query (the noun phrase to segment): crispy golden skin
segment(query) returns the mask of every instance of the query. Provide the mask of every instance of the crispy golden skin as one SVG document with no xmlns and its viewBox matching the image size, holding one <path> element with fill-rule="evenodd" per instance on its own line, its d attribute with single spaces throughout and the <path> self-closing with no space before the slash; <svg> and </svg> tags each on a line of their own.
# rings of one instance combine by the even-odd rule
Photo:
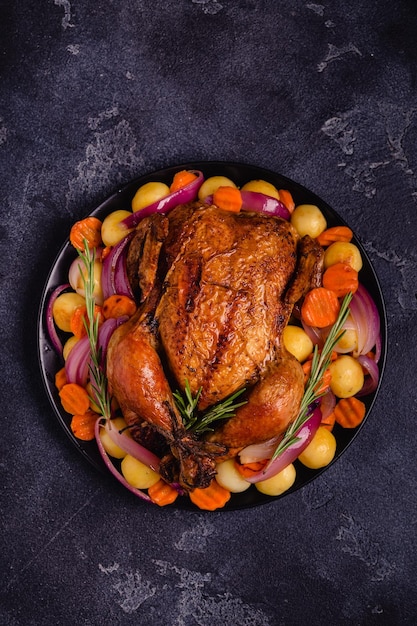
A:
<svg viewBox="0 0 417 626">
<path fill-rule="evenodd" d="M 198 204 L 177 207 L 167 216 L 153 216 L 142 221 L 130 247 L 129 268 L 141 290 L 139 298 L 143 303 L 137 315 L 115 333 L 110 343 L 107 360 L 109 383 L 129 423 L 148 422 L 165 436 L 177 461 L 180 482 L 187 490 L 208 484 L 214 473 L 215 459 L 234 455 L 245 446 L 266 440 L 283 432 L 297 414 L 303 391 L 303 373 L 300 365 L 283 347 L 281 337 L 295 304 L 310 288 L 318 283 L 322 262 L 322 248 L 308 237 L 300 239 L 290 223 L 282 219 L 251 213 L 232 213 Z M 194 395 L 201 388 L 199 409 L 204 410 L 243 387 L 247 389 L 247 403 L 238 409 L 235 416 L 224 422 L 204 441 L 198 441 L 186 433 L 172 397 L 171 385 L 183 390 L 187 379 Z"/>
</svg>

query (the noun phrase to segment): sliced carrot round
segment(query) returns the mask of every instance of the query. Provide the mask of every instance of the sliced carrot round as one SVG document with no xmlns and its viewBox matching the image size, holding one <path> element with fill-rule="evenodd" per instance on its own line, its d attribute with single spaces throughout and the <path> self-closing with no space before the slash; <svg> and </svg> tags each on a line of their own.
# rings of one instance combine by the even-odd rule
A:
<svg viewBox="0 0 417 626">
<path fill-rule="evenodd" d="M 337 296 L 334 291 L 321 287 L 317 287 L 308 292 L 301 307 L 301 316 L 304 322 L 310 326 L 314 326 L 318 328 L 323 328 L 332 325 L 336 322 L 340 309 L 340 304 Z"/>
</svg>

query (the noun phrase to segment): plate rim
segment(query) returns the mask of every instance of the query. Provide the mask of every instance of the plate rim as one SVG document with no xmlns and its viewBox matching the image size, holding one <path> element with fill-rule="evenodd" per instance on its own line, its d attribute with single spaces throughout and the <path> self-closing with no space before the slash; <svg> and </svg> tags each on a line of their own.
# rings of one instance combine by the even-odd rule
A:
<svg viewBox="0 0 417 626">
<path fill-rule="evenodd" d="M 378 364 L 380 373 L 377 387 L 367 400 L 367 408 L 364 420 L 358 427 L 352 430 L 350 438 L 329 464 L 317 470 L 308 470 L 303 466 L 304 479 L 297 485 L 297 480 L 291 488 L 279 496 L 267 496 L 251 488 L 248 490 L 257 497 L 245 502 L 242 494 L 233 494 L 228 504 L 215 512 L 226 512 L 251 508 L 273 503 L 300 490 L 317 478 L 337 462 L 355 440 L 369 418 L 379 394 L 386 368 L 388 345 L 388 326 L 385 299 L 379 278 L 368 254 L 353 228 L 349 226 L 353 232 L 353 240 L 358 246 L 365 261 L 366 271 L 371 276 L 373 298 L 376 294 L 378 301 L 377 305 L 381 323 L 381 357 Z M 52 288 L 50 283 L 58 270 L 58 266 L 66 252 L 74 252 L 69 242 L 69 235 L 60 246 L 52 264 L 49 268 L 42 289 L 37 318 L 37 343 L 38 361 L 44 388 L 54 414 L 70 441 L 87 461 L 104 476 L 111 476 L 99 455 L 95 442 L 82 442 L 74 437 L 63 415 L 65 413 L 56 400 L 52 391 L 54 387 L 46 362 L 46 354 L 55 353 L 55 360 L 59 360 L 49 340 L 45 320 L 45 313 Z M 135 187 L 151 179 L 157 180 L 184 169 L 196 169 L 204 172 L 204 168 L 234 169 L 238 170 L 247 169 L 257 173 L 257 178 L 265 177 L 278 179 L 297 191 L 294 195 L 305 195 L 315 200 L 319 207 L 331 215 L 333 221 L 345 225 L 349 225 L 332 206 L 310 189 L 286 176 L 265 167 L 239 161 L 207 160 L 199 160 L 180 163 L 144 173 L 119 186 L 83 217 L 102 213 L 110 203 L 119 201 Z M 188 510 L 203 513 L 186 498 L 178 498 L 176 502 L 168 508 L 173 509 Z M 238 505 L 237 500 L 243 500 Z M 95 450 L 94 455 L 89 451 Z"/>
</svg>

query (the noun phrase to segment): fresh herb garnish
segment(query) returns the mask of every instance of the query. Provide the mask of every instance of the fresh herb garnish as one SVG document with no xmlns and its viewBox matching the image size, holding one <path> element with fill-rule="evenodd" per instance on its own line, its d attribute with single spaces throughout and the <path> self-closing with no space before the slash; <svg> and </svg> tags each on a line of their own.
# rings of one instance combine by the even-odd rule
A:
<svg viewBox="0 0 417 626">
<path fill-rule="evenodd" d="M 211 424 L 216 421 L 232 417 L 236 409 L 248 401 L 234 402 L 240 395 L 244 393 L 245 388 L 239 390 L 224 400 L 210 407 L 206 412 L 199 413 L 196 409 L 202 390 L 201 386 L 193 398 L 188 379 L 185 380 L 184 395 L 178 390 L 173 393 L 174 398 L 183 420 L 184 425 L 187 430 L 191 430 L 196 434 L 200 435 L 205 432 L 212 431 Z"/>
<path fill-rule="evenodd" d="M 111 400 L 108 391 L 107 379 L 101 364 L 101 351 L 98 345 L 99 315 L 95 315 L 94 280 L 95 249 L 89 249 L 87 240 L 84 240 L 84 251 L 77 249 L 80 259 L 85 268 L 85 274 L 80 264 L 79 268 L 84 287 L 87 318 L 84 322 L 89 340 L 91 360 L 89 364 L 90 377 L 90 381 L 94 396 L 90 399 L 100 408 L 101 415 L 105 418 L 111 418 Z"/>
<path fill-rule="evenodd" d="M 305 388 L 298 415 L 295 421 L 290 424 L 278 445 L 271 459 L 271 462 L 292 445 L 298 441 L 296 434 L 299 430 L 307 421 L 311 414 L 311 405 L 326 392 L 320 390 L 322 384 L 324 375 L 331 362 L 331 356 L 333 349 L 344 333 L 342 328 L 349 314 L 349 305 L 352 298 L 352 293 L 348 293 L 344 298 L 336 322 L 332 327 L 327 337 L 323 347 L 320 353 L 316 344 L 314 348 L 310 375 Z"/>
</svg>

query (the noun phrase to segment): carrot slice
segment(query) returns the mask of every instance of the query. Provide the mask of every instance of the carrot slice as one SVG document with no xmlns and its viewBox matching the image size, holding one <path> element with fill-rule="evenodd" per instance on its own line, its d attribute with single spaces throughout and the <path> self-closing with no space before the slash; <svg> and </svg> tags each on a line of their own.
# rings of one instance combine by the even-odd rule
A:
<svg viewBox="0 0 417 626">
<path fill-rule="evenodd" d="M 101 230 L 102 222 L 96 217 L 90 216 L 82 220 L 76 222 L 72 227 L 70 233 L 70 243 L 76 248 L 80 250 L 84 250 L 84 240 L 86 240 L 89 248 L 96 248 L 102 243 Z"/>
<path fill-rule="evenodd" d="M 322 279 L 322 283 L 325 288 L 335 292 L 338 297 L 343 297 L 349 292 L 354 293 L 357 291 L 359 283 L 358 280 L 358 272 L 352 267 L 346 263 L 337 263 L 327 268 L 324 273 Z"/>
<path fill-rule="evenodd" d="M 238 213 L 241 209 L 242 205 L 242 198 L 240 190 L 236 188 L 229 186 L 221 186 L 213 193 L 213 203 L 218 207 L 225 210 Z"/>
<path fill-rule="evenodd" d="M 192 491 L 189 496 L 191 501 L 200 509 L 212 511 L 224 507 L 231 497 L 231 492 L 222 487 L 214 478 L 209 486 L 203 489 L 197 488 Z"/>
<path fill-rule="evenodd" d="M 92 441 L 95 437 L 95 424 L 99 416 L 96 412 L 90 410 L 82 414 L 77 414 L 73 416 L 70 426 L 73 433 L 78 439 L 85 441 Z"/>
<path fill-rule="evenodd" d="M 187 170 L 182 171 L 178 172 L 174 175 L 173 180 L 170 187 L 170 191 L 171 193 L 179 190 L 186 186 L 192 182 L 197 178 L 197 175 Z"/>
<path fill-rule="evenodd" d="M 104 261 L 110 254 L 113 248 L 113 246 L 108 245 L 103 248 L 101 254 L 101 260 Z"/>
<path fill-rule="evenodd" d="M 319 388 L 316 392 L 317 395 L 323 394 L 329 389 L 331 381 L 332 376 L 331 371 L 328 367 L 324 373 L 323 377 L 322 382 Z"/>
<path fill-rule="evenodd" d="M 355 428 L 362 422 L 365 416 L 366 410 L 365 404 L 360 400 L 353 396 L 352 397 L 340 399 L 334 410 L 336 423 L 345 428 Z"/>
<path fill-rule="evenodd" d="M 114 318 L 125 316 L 131 317 L 136 311 L 137 307 L 135 301 L 127 296 L 123 295 L 113 294 L 106 299 L 103 304 L 103 314 L 105 319 Z"/>
<path fill-rule="evenodd" d="M 350 242 L 353 237 L 353 233 L 351 229 L 347 226 L 339 225 L 340 226 L 331 227 L 323 231 L 316 239 L 316 240 L 322 247 L 326 247 L 333 243 L 337 241 Z"/>
<path fill-rule="evenodd" d="M 158 482 L 151 486 L 148 490 L 148 494 L 152 501 L 159 506 L 165 506 L 170 504 L 175 501 L 179 494 L 177 490 L 167 483 L 161 478 Z"/>
<path fill-rule="evenodd" d="M 64 366 L 63 368 L 62 368 L 56 372 L 55 377 L 55 384 L 56 388 L 57 388 L 59 392 L 66 383 L 67 385 L 66 371 Z"/>
<path fill-rule="evenodd" d="M 318 395 L 324 394 L 327 389 L 329 388 L 331 380 L 331 372 L 329 368 L 327 368 L 324 373 L 321 385 L 313 391 Z M 308 380 L 310 376 L 312 364 L 312 359 L 309 359 L 302 364 L 302 368 L 304 373 L 304 384 L 306 385 Z"/>
<path fill-rule="evenodd" d="M 328 415 L 324 418 L 322 418 L 320 425 L 330 431 L 332 431 L 336 420 L 336 416 L 334 411 Z"/>
<path fill-rule="evenodd" d="M 269 460 L 262 460 L 264 461 L 259 461 L 243 464 L 235 461 L 235 465 L 240 474 L 245 478 L 248 478 L 262 470 L 265 466 Z"/>
<path fill-rule="evenodd" d="M 79 339 L 83 337 L 87 334 L 86 325 L 88 322 L 87 310 L 85 305 L 79 305 L 74 311 L 71 317 L 70 322 L 70 328 L 72 333 Z M 99 326 L 102 319 L 102 308 L 96 304 L 94 307 L 94 314 L 95 318 L 100 315 L 99 322 Z"/>
<path fill-rule="evenodd" d="M 323 287 L 317 287 L 308 292 L 301 307 L 301 316 L 304 322 L 310 326 L 321 328 L 332 325 L 336 322 L 340 309 L 340 304 L 336 294 L 332 291 Z"/>
<path fill-rule="evenodd" d="M 81 386 L 75 383 L 66 383 L 59 392 L 62 405 L 65 411 L 73 415 L 82 415 L 86 413 L 90 405 L 90 400 L 87 391 Z"/>
<path fill-rule="evenodd" d="M 280 200 L 288 210 L 290 214 L 294 211 L 295 207 L 295 203 L 293 199 L 292 195 L 288 190 L 284 189 L 279 189 L 279 198 Z"/>
</svg>

